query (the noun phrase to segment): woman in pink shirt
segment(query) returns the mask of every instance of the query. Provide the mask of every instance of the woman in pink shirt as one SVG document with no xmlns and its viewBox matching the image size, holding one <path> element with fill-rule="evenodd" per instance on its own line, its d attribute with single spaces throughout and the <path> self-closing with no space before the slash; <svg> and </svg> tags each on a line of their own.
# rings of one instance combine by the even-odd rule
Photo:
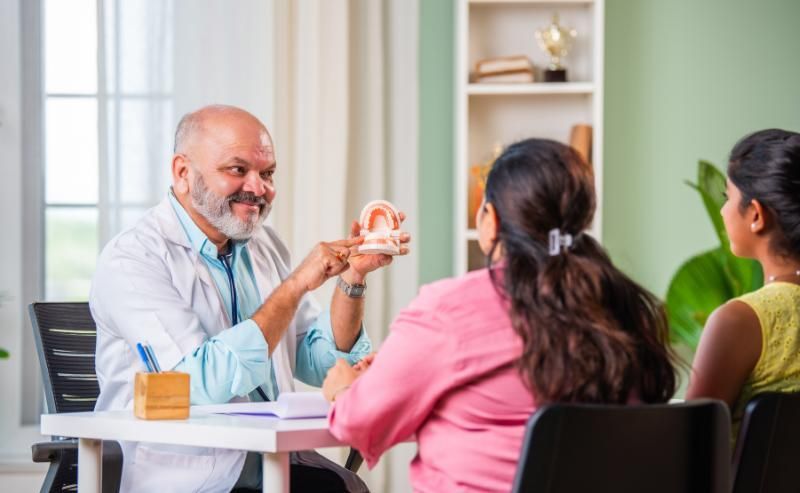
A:
<svg viewBox="0 0 800 493">
<path fill-rule="evenodd" d="M 531 139 L 510 146 L 496 161 L 487 179 L 485 198 L 477 216 L 480 247 L 487 256 L 487 268 L 421 287 L 419 295 L 393 322 L 390 334 L 375 357 L 350 368 L 342 359 L 328 374 L 322 390 L 333 403 L 329 416 L 331 434 L 359 450 L 371 468 L 388 448 L 415 435 L 419 450 L 411 465 L 411 481 L 416 492 L 510 491 L 516 470 L 525 424 L 538 405 L 548 402 L 625 403 L 633 401 L 665 402 L 674 394 L 675 377 L 667 342 L 667 327 L 664 312 L 657 299 L 616 269 L 595 239 L 586 232 L 596 210 L 592 168 L 571 148 L 551 140 Z"/>
</svg>

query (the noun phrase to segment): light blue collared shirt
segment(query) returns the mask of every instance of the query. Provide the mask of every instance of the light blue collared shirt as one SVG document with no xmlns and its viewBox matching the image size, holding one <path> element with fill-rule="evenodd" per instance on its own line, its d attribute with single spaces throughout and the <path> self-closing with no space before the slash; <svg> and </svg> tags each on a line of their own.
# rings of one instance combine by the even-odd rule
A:
<svg viewBox="0 0 800 493">
<path fill-rule="evenodd" d="M 264 298 L 260 296 L 246 242 L 231 241 L 232 247 L 224 262 L 219 255 L 216 247 L 197 226 L 170 191 L 169 198 L 190 243 L 206 264 L 222 299 L 229 320 L 239 322 L 209 339 L 179 362 L 174 369 L 190 374 L 192 405 L 229 402 L 234 396 L 245 396 L 260 386 L 270 400 L 274 400 L 279 393 L 266 342 L 260 329 L 250 317 L 261 305 Z M 320 386 L 328 370 L 338 358 L 343 358 L 354 364 L 372 350 L 372 344 L 363 327 L 358 339 L 349 353 L 337 351 L 333 335 L 329 311 L 325 310 L 316 320 L 297 349 L 295 377 L 309 385 Z M 235 293 L 231 290 L 228 269 L 234 278 L 236 306 L 232 306 Z"/>
</svg>

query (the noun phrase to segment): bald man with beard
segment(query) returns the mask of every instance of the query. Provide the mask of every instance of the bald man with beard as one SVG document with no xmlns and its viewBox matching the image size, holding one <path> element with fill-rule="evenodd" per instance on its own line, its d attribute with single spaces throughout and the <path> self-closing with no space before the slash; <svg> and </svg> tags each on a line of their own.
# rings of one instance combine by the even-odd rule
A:
<svg viewBox="0 0 800 493">
<path fill-rule="evenodd" d="M 373 349 L 362 323 L 367 274 L 392 262 L 392 257 L 384 255 L 349 256 L 360 241 L 357 222 L 352 223 L 351 238 L 317 244 L 297 268 L 292 268 L 288 251 L 273 229 L 264 224 L 276 195 L 275 176 L 277 165 L 270 133 L 258 119 L 242 109 L 220 105 L 202 108 L 183 117 L 176 130 L 174 155 L 171 162 L 172 186 L 164 199 L 131 228 L 110 241 L 100 256 L 92 285 L 90 305 L 97 327 L 96 367 L 100 389 L 96 410 L 132 409 L 134 373 L 144 370 L 136 351 L 136 342 L 148 341 L 163 368 L 190 373 L 192 405 L 254 400 L 274 400 L 280 392 L 294 391 L 293 378 L 317 387 L 339 357 L 353 365 Z M 185 491 L 219 492 L 239 488 L 261 489 L 261 456 L 238 451 L 122 441 L 123 459 L 122 492 Z M 359 477 L 311 451 L 292 454 L 291 492 L 367 491 Z M 309 294 L 332 277 L 339 277 L 329 310 L 322 310 Z M 402 253 L 407 253 L 409 237 L 404 235 Z"/>
</svg>

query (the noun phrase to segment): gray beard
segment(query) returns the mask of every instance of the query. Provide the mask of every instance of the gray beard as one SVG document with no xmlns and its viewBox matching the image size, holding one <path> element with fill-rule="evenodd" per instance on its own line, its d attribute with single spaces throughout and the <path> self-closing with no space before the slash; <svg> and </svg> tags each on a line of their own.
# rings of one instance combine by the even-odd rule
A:
<svg viewBox="0 0 800 493">
<path fill-rule="evenodd" d="M 268 216 L 271 210 L 271 204 L 264 202 L 258 215 L 250 215 L 247 220 L 242 220 L 233 213 L 231 206 L 232 197 L 220 197 L 207 188 L 203 178 L 200 174 L 196 173 L 190 192 L 193 207 L 213 226 L 228 238 L 241 241 L 250 239 L 257 228 L 261 226 Z"/>
</svg>

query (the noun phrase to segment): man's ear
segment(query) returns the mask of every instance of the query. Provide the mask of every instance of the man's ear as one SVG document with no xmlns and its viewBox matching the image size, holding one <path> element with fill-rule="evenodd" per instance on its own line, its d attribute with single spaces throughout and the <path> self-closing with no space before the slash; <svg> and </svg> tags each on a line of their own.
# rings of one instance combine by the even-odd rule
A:
<svg viewBox="0 0 800 493">
<path fill-rule="evenodd" d="M 187 194 L 189 191 L 189 162 L 185 154 L 174 154 L 172 161 L 172 168 L 173 188 L 176 194 L 183 195 Z"/>
<path fill-rule="evenodd" d="M 750 226 L 751 232 L 757 234 L 763 232 L 767 226 L 765 214 L 764 215 L 765 210 L 758 200 L 754 199 L 750 201 L 748 214 L 750 222 Z"/>
</svg>

